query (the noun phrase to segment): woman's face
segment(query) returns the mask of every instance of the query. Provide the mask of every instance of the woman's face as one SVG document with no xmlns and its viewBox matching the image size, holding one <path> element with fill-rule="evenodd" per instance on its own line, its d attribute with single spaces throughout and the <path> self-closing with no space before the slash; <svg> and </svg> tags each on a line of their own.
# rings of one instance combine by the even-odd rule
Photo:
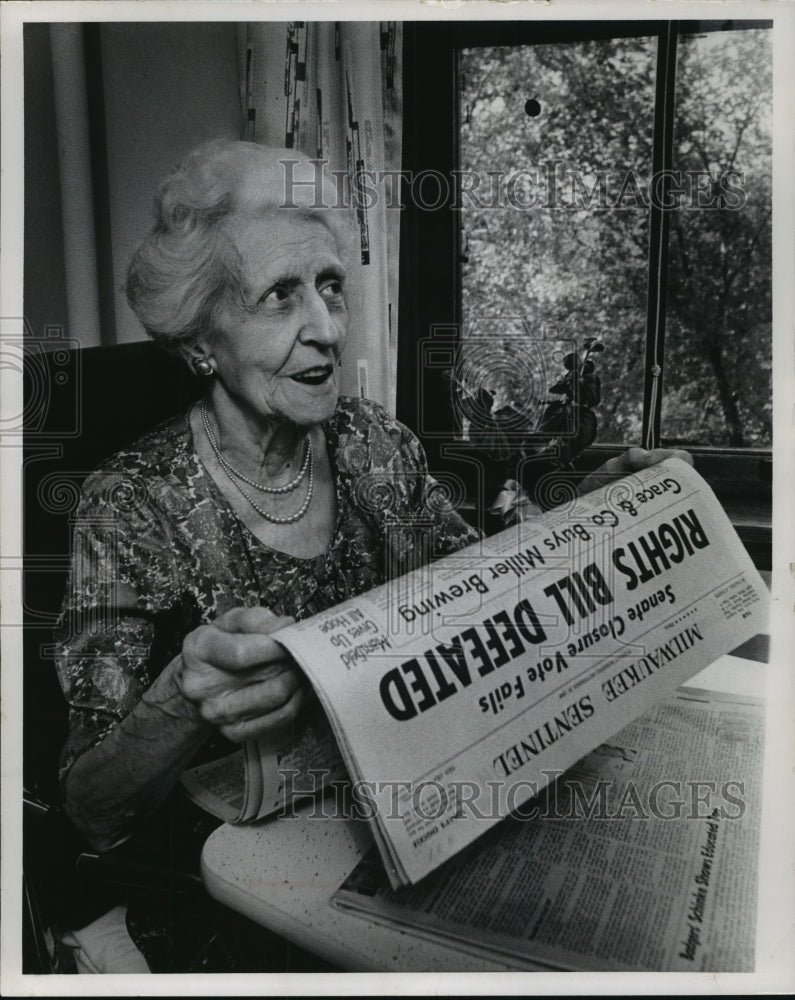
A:
<svg viewBox="0 0 795 1000">
<path fill-rule="evenodd" d="M 225 223 L 226 231 L 240 258 L 234 263 L 240 275 L 240 303 L 234 295 L 227 296 L 219 309 L 213 339 L 202 345 L 214 365 L 219 383 L 238 407 L 253 418 L 274 418 L 307 427 L 328 419 L 335 409 L 338 393 L 337 359 L 345 344 L 348 320 L 343 284 L 345 276 L 335 239 L 320 221 L 284 211 L 258 217 L 232 216 Z"/>
</svg>

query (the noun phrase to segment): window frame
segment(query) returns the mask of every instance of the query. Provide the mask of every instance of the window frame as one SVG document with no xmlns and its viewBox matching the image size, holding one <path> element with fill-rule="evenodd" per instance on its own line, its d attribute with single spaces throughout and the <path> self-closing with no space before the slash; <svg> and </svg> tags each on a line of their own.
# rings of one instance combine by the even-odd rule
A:
<svg viewBox="0 0 795 1000">
<path fill-rule="evenodd" d="M 431 169 L 449 177 L 459 165 L 458 59 L 462 48 L 575 42 L 606 38 L 657 37 L 658 43 L 652 170 L 671 168 L 671 129 L 661 127 L 673 121 L 676 42 L 679 35 L 752 28 L 772 29 L 772 20 L 729 20 L 717 21 L 600 21 L 596 22 L 478 21 L 450 23 L 408 22 L 404 24 L 404 112 L 403 169 L 409 177 Z M 461 316 L 461 214 L 449 205 L 433 210 L 422 209 L 412 197 L 404 197 L 401 227 L 397 416 L 421 435 L 431 469 L 459 476 L 474 502 L 481 506 L 487 498 L 478 495 L 478 483 L 472 460 L 456 426 L 450 388 L 442 373 L 458 347 Z M 770 565 L 772 449 L 735 449 L 704 445 L 690 448 L 699 470 L 714 489 L 761 569 Z M 648 447 L 659 434 L 660 408 L 649 409 L 652 361 L 649 348 L 656 323 L 658 347 L 664 348 L 665 295 L 659 303 L 649 294 L 647 306 L 643 444 Z M 659 207 L 650 207 L 649 289 L 654 267 L 666 268 L 668 216 Z M 585 471 L 622 452 L 621 446 L 593 444 L 577 463 Z"/>
</svg>

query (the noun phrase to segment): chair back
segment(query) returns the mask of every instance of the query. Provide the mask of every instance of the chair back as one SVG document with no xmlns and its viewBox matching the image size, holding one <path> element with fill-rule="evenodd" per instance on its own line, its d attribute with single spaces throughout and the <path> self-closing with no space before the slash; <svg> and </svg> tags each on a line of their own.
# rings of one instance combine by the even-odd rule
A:
<svg viewBox="0 0 795 1000">
<path fill-rule="evenodd" d="M 63 342 L 30 338 L 24 345 L 23 488 L 23 731 L 24 735 L 23 766 L 25 788 L 45 801 L 55 801 L 57 760 L 66 733 L 66 706 L 54 671 L 52 632 L 63 600 L 71 549 L 71 529 L 83 479 L 103 460 L 173 414 L 183 412 L 205 387 L 178 357 L 169 355 L 152 342 L 86 349 L 74 348 Z"/>
</svg>

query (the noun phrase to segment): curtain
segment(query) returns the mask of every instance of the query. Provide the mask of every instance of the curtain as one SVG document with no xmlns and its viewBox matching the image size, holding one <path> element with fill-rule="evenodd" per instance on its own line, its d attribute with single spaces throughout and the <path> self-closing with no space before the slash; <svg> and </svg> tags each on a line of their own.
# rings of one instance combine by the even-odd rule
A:
<svg viewBox="0 0 795 1000">
<path fill-rule="evenodd" d="M 372 398 L 394 413 L 397 345 L 397 289 L 400 215 L 398 177 L 401 165 L 401 25 L 395 22 L 254 22 L 239 28 L 241 86 L 246 138 L 267 145 L 292 147 L 315 159 L 325 160 L 336 178 L 347 178 L 347 192 L 364 191 L 356 206 L 358 241 L 347 284 L 351 325 L 342 367 L 342 392 Z"/>
<path fill-rule="evenodd" d="M 69 337 L 78 339 L 83 347 L 97 346 L 102 343 L 99 308 L 99 287 L 97 269 L 93 191 L 91 173 L 90 136 L 82 24 L 60 23 L 50 25 L 51 51 L 63 235 Z"/>
</svg>

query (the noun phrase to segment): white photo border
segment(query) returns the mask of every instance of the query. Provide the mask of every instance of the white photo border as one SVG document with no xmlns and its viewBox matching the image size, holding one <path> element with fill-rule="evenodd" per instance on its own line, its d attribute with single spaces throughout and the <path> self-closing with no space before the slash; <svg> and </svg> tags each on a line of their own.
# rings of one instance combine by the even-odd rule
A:
<svg viewBox="0 0 795 1000">
<path fill-rule="evenodd" d="M 795 986 L 793 969 L 795 914 L 792 877 L 794 814 L 792 763 L 795 759 L 793 668 L 795 588 L 795 491 L 793 415 L 795 372 L 792 325 L 795 314 L 795 219 L 792 94 L 795 90 L 795 6 L 783 0 L 726 0 L 722 3 L 676 0 L 663 2 L 572 0 L 495 3 L 464 0 L 385 0 L 234 2 L 179 0 L 24 2 L 7 1 L 0 8 L 0 55 L 2 114 L 0 217 L 2 224 L 0 268 L 0 328 L 4 337 L 22 335 L 23 153 L 24 149 L 22 32 L 25 22 L 86 21 L 167 21 L 523 19 L 571 20 L 772 19 L 774 23 L 774 164 L 773 168 L 774 416 L 773 544 L 771 650 L 768 689 L 768 744 L 766 748 L 757 925 L 757 970 L 754 974 L 452 973 L 190 976 L 23 976 L 21 972 L 21 814 L 22 766 L 21 674 L 22 628 L 4 624 L 0 632 L 2 644 L 2 938 L 0 942 L 0 993 L 6 996 L 121 995 L 246 995 L 521 994 L 580 995 L 756 993 L 790 992 Z M 0 448 L 0 593 L 3 623 L 22 621 L 21 446 L 5 440 Z M 0 406 L 3 419 L 22 410 L 21 372 L 3 367 L 0 371 Z"/>
</svg>

